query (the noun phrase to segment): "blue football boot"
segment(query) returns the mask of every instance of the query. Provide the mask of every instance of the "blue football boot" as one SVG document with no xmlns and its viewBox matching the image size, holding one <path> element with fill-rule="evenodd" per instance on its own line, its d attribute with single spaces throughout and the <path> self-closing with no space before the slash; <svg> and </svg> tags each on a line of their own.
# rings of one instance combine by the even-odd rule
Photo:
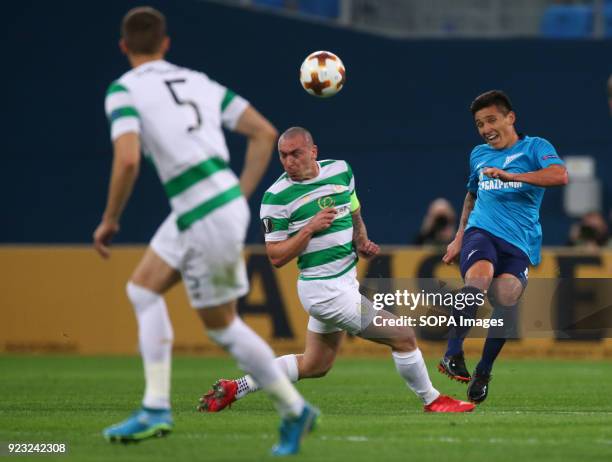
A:
<svg viewBox="0 0 612 462">
<path fill-rule="evenodd" d="M 301 441 L 303 437 L 314 429 L 320 414 L 319 410 L 308 403 L 305 403 L 304 409 L 299 417 L 295 418 L 284 418 L 281 423 L 280 430 L 280 441 L 272 450 L 272 455 L 281 456 L 296 454 L 299 450 Z"/>
<path fill-rule="evenodd" d="M 107 428 L 103 431 L 104 438 L 111 442 L 129 442 L 138 441 L 153 437 L 161 437 L 170 433 L 173 427 L 173 420 L 170 410 L 165 410 L 149 409 L 144 407 L 134 412 L 128 419 Z"/>
</svg>

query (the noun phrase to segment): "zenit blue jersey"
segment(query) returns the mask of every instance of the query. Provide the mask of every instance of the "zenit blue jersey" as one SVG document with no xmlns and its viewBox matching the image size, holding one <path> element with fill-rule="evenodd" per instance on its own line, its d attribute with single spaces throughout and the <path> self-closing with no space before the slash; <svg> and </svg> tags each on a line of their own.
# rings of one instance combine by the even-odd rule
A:
<svg viewBox="0 0 612 462">
<path fill-rule="evenodd" d="M 517 247 L 527 254 L 533 266 L 539 264 L 541 257 L 542 230 L 539 221 L 539 211 L 545 188 L 519 182 L 506 182 L 484 176 L 482 172 L 486 167 L 496 167 L 511 173 L 523 173 L 539 170 L 554 164 L 564 164 L 551 144 L 543 138 L 524 136 L 510 148 L 498 150 L 484 144 L 474 147 L 470 157 L 470 174 L 467 186 L 468 190 L 478 195 L 475 206 L 469 217 L 466 229 L 473 227 L 481 228 Z"/>
</svg>

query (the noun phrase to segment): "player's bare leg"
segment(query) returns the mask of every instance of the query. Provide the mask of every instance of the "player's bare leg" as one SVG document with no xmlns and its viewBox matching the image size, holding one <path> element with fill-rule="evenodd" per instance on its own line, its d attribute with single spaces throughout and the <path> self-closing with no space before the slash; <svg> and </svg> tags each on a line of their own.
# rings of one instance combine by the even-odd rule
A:
<svg viewBox="0 0 612 462">
<path fill-rule="evenodd" d="M 145 391 L 142 403 L 142 409 L 126 420 L 105 430 L 104 436 L 111 441 L 128 441 L 144 439 L 153 436 L 162 436 L 171 431 L 173 424 L 170 409 L 171 352 L 173 337 L 173 332 L 163 294 L 180 280 L 180 273 L 169 265 L 149 247 L 140 261 L 128 283 L 126 290 L 137 318 L 139 343 L 145 374 Z"/>
<path fill-rule="evenodd" d="M 328 333 L 317 333 L 307 329 L 304 354 L 289 354 L 276 358 L 276 361 L 292 383 L 302 379 L 324 377 L 332 367 L 345 334 L 343 331 Z M 259 385 L 252 376 L 248 375 L 232 380 L 222 379 L 217 381 L 209 391 L 200 400 L 199 410 L 205 412 L 218 412 L 229 406 L 234 402 L 260 389 Z"/>
<path fill-rule="evenodd" d="M 358 335 L 364 339 L 390 346 L 392 351 L 392 356 L 399 374 L 404 380 L 406 384 L 422 401 L 426 412 L 469 412 L 474 409 L 474 405 L 440 394 L 432 385 L 422 354 L 417 345 L 416 337 L 413 329 L 408 327 L 400 327 L 385 325 L 385 320 L 398 318 L 393 314 L 386 311 L 380 311 L 376 314 L 378 318 L 377 325 L 373 322 Z M 362 300 L 369 302 L 364 297 Z"/>
<path fill-rule="evenodd" d="M 491 290 L 496 302 L 503 306 L 510 306 L 514 305 L 518 302 L 524 291 L 524 286 L 521 282 L 514 274 L 504 273 L 497 276 L 493 281 L 491 286 Z"/>
<path fill-rule="evenodd" d="M 158 255 L 151 247 L 147 247 L 145 253 L 136 267 L 130 279 L 130 282 L 162 295 L 166 292 L 182 279 L 179 271 L 171 266 Z"/>
<path fill-rule="evenodd" d="M 475 287 L 483 291 L 487 291 L 493 279 L 494 270 L 493 265 L 489 260 L 479 260 L 472 265 L 465 274 L 465 285 Z"/>
<path fill-rule="evenodd" d="M 305 350 L 303 354 L 295 355 L 298 366 L 298 380 L 308 378 L 319 378 L 325 376 L 331 370 L 342 342 L 346 333 L 342 331 L 330 333 L 316 333 L 307 329 Z"/>
</svg>

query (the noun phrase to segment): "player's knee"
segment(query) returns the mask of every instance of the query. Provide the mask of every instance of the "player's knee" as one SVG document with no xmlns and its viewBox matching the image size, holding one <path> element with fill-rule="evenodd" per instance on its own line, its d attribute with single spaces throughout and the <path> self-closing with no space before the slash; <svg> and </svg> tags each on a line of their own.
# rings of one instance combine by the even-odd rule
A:
<svg viewBox="0 0 612 462">
<path fill-rule="evenodd" d="M 171 345 L 174 339 L 174 334 L 172 326 L 165 303 L 162 296 L 146 288 L 140 286 L 131 281 L 126 284 L 126 293 L 132 304 L 139 324 L 139 337 L 142 343 L 151 340 L 158 346 Z M 145 327 L 153 322 L 156 326 L 155 333 L 152 333 Z M 163 347 L 160 354 L 165 355 Z"/>
<path fill-rule="evenodd" d="M 514 292 L 510 292 L 497 294 L 495 298 L 495 304 L 503 306 L 511 306 L 515 305 L 519 301 L 521 293 L 519 290 Z"/>
<path fill-rule="evenodd" d="M 197 309 L 196 311 L 204 326 L 208 330 L 216 330 L 229 328 L 237 317 L 236 306 L 235 300 L 230 301 L 230 302 L 212 307 Z"/>
<path fill-rule="evenodd" d="M 523 291 L 523 287 L 519 284 L 509 284 L 503 285 L 499 284 L 495 286 L 495 290 L 489 294 L 489 299 L 493 305 L 509 307 L 517 304 L 521 296 Z"/>
<path fill-rule="evenodd" d="M 493 280 L 494 271 L 492 263 L 486 260 L 480 260 L 471 266 L 465 274 L 465 282 L 467 286 L 475 287 L 482 291 L 488 290 Z"/>
<path fill-rule="evenodd" d="M 524 287 L 521 281 L 513 275 L 502 275 L 496 278 L 489 292 L 489 299 L 493 305 L 509 307 L 517 304 L 524 290 Z"/>
<path fill-rule="evenodd" d="M 153 304 L 157 302 L 161 297 L 160 295 L 154 292 L 131 281 L 129 281 L 126 286 L 126 292 L 129 299 L 136 310 L 142 309 Z"/>
</svg>

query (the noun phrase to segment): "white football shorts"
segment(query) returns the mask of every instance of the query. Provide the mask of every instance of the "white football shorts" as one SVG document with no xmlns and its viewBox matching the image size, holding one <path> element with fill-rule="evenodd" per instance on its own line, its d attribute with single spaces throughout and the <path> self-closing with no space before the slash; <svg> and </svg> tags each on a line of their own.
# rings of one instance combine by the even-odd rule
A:
<svg viewBox="0 0 612 462">
<path fill-rule="evenodd" d="M 376 313 L 371 303 L 364 302 L 359 291 L 359 283 L 356 277 L 356 269 L 354 268 L 337 278 L 314 280 L 299 280 L 297 285 L 298 295 L 303 306 L 310 316 L 307 329 L 313 332 L 323 334 L 344 331 L 356 335 L 369 326 Z"/>
<path fill-rule="evenodd" d="M 248 294 L 249 286 L 245 263 L 242 255 L 250 214 L 246 199 L 240 197 L 215 210 L 183 232 L 179 232 L 176 222 L 176 215 L 172 212 L 158 229 L 150 243 L 153 250 L 170 266 L 180 271 L 192 306 L 197 309 L 220 305 Z"/>
</svg>

